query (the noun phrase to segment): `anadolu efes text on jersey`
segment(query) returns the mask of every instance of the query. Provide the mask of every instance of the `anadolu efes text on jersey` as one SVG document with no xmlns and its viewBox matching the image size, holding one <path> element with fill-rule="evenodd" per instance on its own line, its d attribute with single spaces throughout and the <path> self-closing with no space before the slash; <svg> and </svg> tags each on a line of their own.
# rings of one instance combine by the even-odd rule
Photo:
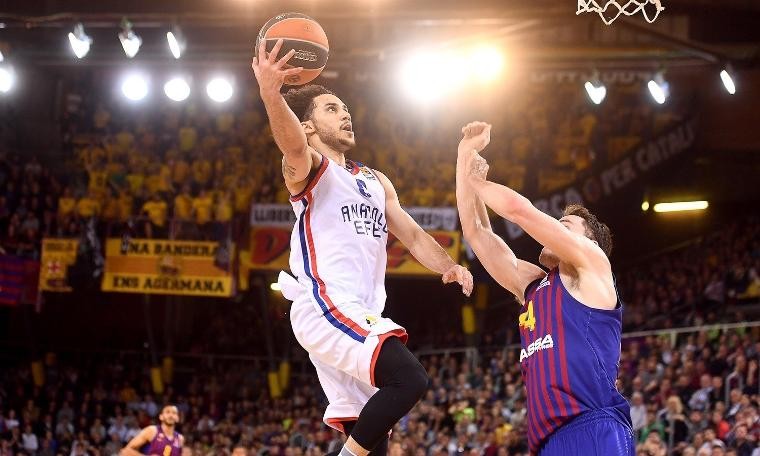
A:
<svg viewBox="0 0 760 456">
<path fill-rule="evenodd" d="M 388 231 L 385 209 L 385 191 L 374 171 L 359 163 L 348 161 L 346 168 L 324 156 L 318 169 L 303 192 L 290 198 L 297 219 L 291 237 L 290 267 L 292 272 L 307 289 L 318 304 L 326 309 L 344 302 L 358 302 L 379 315 L 384 308 L 386 296 L 384 282 L 387 260 L 386 250 Z"/>
<path fill-rule="evenodd" d="M 388 230 L 383 211 L 372 205 L 364 203 L 354 203 L 349 205 L 345 205 L 341 207 L 342 222 L 353 225 L 357 235 L 370 236 L 380 239 L 384 236 L 387 236 Z"/>
</svg>

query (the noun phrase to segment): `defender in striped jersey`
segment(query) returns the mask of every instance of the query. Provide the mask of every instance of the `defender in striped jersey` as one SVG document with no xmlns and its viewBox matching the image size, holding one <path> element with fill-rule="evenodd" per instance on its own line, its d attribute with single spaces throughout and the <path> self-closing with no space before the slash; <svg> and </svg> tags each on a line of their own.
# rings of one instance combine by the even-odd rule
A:
<svg viewBox="0 0 760 456">
<path fill-rule="evenodd" d="M 177 407 L 173 405 L 164 405 L 159 415 L 159 425 L 154 425 L 148 426 L 140 431 L 120 452 L 120 456 L 181 456 L 184 443 L 184 438 L 180 433 L 176 431 L 176 425 L 179 421 L 179 413 Z"/>
<path fill-rule="evenodd" d="M 520 363 L 527 396 L 527 425 L 529 446 L 532 454 L 542 456 L 569 455 L 635 455 L 629 404 L 616 388 L 619 364 L 622 322 L 622 312 L 608 258 L 612 245 L 609 229 L 585 208 L 577 205 L 568 206 L 561 219 L 557 220 L 535 208 L 528 200 L 513 190 L 486 180 L 488 165 L 479 154 L 490 142 L 490 125 L 475 121 L 463 128 L 464 139 L 459 143 L 457 165 L 457 204 L 465 237 L 483 265 L 498 283 L 515 295 L 522 305 L 518 323 L 521 337 Z M 516 257 L 503 240 L 492 232 L 485 206 L 518 225 L 544 246 L 538 261 L 550 272 Z"/>
<path fill-rule="evenodd" d="M 426 390 L 428 379 L 425 370 L 404 344 L 407 337 L 405 330 L 390 319 L 382 317 L 386 296 L 384 285 L 388 231 L 394 234 L 424 266 L 442 275 L 443 283 L 458 282 L 467 296 L 472 291 L 472 277 L 467 270 L 453 261 L 441 246 L 402 209 L 392 183 L 383 174 L 360 163 L 346 159 L 345 154 L 355 146 L 351 117 L 346 106 L 335 94 L 320 86 L 306 86 L 291 90 L 283 97 L 280 92 L 284 79 L 301 69 L 283 69 L 283 65 L 293 56 L 293 51 L 276 60 L 282 41 L 266 56 L 263 42 L 253 66 L 276 143 L 283 154 L 282 171 L 297 220 L 291 239 L 290 269 L 296 278 L 281 272 L 280 279 L 283 295 L 292 301 L 290 317 L 295 337 L 308 352 L 329 402 L 325 415 L 326 424 L 350 435 L 340 454 L 347 456 L 386 455 L 388 433 L 395 423 L 410 410 Z"/>
</svg>

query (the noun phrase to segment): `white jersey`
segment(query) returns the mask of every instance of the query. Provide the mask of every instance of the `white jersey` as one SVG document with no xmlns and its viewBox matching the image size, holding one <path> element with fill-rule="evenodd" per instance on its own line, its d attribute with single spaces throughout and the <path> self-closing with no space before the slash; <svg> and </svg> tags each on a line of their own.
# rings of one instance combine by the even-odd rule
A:
<svg viewBox="0 0 760 456">
<path fill-rule="evenodd" d="M 345 303 L 359 303 L 365 308 L 378 314 L 382 314 L 386 299 L 384 282 L 387 258 L 386 252 L 388 229 L 385 214 L 385 191 L 375 172 L 359 163 L 348 161 L 346 168 L 324 156 L 318 170 L 303 192 L 292 197 L 291 201 L 297 220 L 291 236 L 290 268 L 295 276 L 324 311 Z"/>
</svg>

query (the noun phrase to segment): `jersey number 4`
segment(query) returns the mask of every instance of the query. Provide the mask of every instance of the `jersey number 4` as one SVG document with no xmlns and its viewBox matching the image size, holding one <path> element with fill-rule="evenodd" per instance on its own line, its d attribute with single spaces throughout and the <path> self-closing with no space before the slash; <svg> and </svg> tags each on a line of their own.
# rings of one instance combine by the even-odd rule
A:
<svg viewBox="0 0 760 456">
<path fill-rule="evenodd" d="M 527 308 L 527 312 L 521 313 L 519 316 L 519 325 L 521 328 L 525 328 L 531 331 L 535 331 L 536 321 L 534 311 L 533 302 L 529 300 Z"/>
</svg>

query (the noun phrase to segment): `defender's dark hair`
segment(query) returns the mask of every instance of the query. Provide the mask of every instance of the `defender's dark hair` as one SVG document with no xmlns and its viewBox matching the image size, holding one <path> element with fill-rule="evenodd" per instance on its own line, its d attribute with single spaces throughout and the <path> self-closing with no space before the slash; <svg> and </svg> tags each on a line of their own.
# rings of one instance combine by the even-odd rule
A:
<svg viewBox="0 0 760 456">
<path fill-rule="evenodd" d="M 605 224 L 599 221 L 597 217 L 591 213 L 588 209 L 581 205 L 575 204 L 570 204 L 564 210 L 563 216 L 572 215 L 577 216 L 583 219 L 585 223 L 586 232 L 586 236 L 595 241 L 596 241 L 605 254 L 609 257 L 613 248 L 612 237 L 609 227 Z"/>
<path fill-rule="evenodd" d="M 295 114 L 299 121 L 304 122 L 310 119 L 315 107 L 314 100 L 318 96 L 327 94 L 334 95 L 333 92 L 320 85 L 305 85 L 301 87 L 291 89 L 283 95 L 286 102 L 290 108 Z"/>
</svg>

